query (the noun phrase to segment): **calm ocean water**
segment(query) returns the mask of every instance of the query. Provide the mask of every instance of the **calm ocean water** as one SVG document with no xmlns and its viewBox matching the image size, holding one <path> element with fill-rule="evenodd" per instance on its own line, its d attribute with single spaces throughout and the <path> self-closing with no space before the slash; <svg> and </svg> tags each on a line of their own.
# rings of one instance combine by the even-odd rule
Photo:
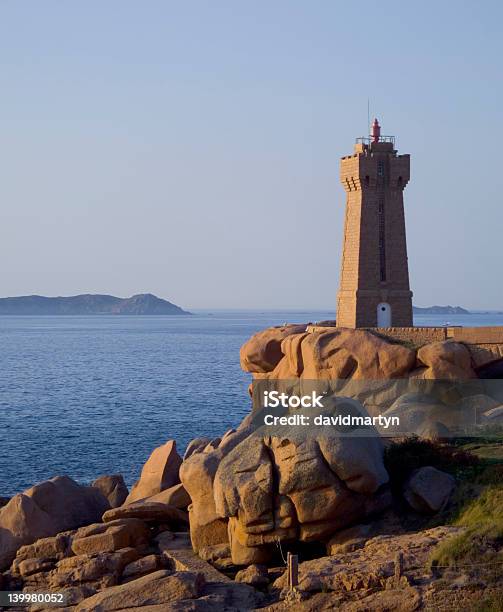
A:
<svg viewBox="0 0 503 612">
<path fill-rule="evenodd" d="M 0 317 L 0 495 L 10 495 L 54 475 L 67 474 L 84 484 L 105 473 L 122 473 L 129 485 L 138 477 L 142 465 L 154 447 L 171 438 L 176 439 L 181 453 L 191 438 L 202 435 L 216 436 L 237 425 L 249 410 L 247 387 L 251 378 L 239 368 L 239 348 L 253 333 L 270 325 L 331 319 L 334 312 L 291 311 L 287 312 L 198 312 L 192 317 L 153 316 L 23 317 Z M 416 317 L 415 325 L 503 325 L 503 315 L 428 316 Z"/>
</svg>

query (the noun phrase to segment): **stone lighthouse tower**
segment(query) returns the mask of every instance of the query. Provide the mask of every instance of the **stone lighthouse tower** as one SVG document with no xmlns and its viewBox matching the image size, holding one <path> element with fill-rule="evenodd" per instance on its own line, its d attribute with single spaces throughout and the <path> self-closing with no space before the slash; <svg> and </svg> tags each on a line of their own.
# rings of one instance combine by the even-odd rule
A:
<svg viewBox="0 0 503 612">
<path fill-rule="evenodd" d="M 381 136 L 379 123 L 375 118 L 370 138 L 358 138 L 352 154 L 342 158 L 340 167 L 341 179 L 347 195 L 340 285 L 337 302 L 337 326 L 354 328 L 361 327 L 412 327 L 412 295 L 409 285 L 403 195 L 403 191 L 410 178 L 410 155 L 397 155 L 393 137 Z"/>
</svg>

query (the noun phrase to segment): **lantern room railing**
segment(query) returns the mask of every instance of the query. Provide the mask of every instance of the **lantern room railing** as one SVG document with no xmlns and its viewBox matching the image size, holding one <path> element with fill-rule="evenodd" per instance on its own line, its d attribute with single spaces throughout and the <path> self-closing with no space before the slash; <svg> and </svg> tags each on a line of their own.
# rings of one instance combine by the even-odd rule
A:
<svg viewBox="0 0 503 612">
<path fill-rule="evenodd" d="M 375 139 L 371 136 L 365 137 L 357 137 L 356 142 L 358 144 L 364 144 L 369 145 L 373 143 Z M 378 142 L 392 143 L 393 147 L 395 147 L 395 136 L 381 136 L 380 134 Z"/>
</svg>

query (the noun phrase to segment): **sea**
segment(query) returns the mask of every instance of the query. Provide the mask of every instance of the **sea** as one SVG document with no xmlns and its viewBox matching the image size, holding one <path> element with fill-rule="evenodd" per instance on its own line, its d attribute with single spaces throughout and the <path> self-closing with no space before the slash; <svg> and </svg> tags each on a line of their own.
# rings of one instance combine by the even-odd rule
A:
<svg viewBox="0 0 503 612">
<path fill-rule="evenodd" d="M 314 322 L 334 318 L 334 311 L 197 311 L 190 316 L 0 316 L 0 496 L 9 496 L 50 477 L 66 474 L 81 483 L 89 483 L 102 474 L 122 474 L 129 486 L 138 478 L 143 464 L 153 449 L 169 439 L 175 439 L 181 454 L 191 439 L 199 436 L 216 437 L 239 424 L 251 407 L 247 390 L 252 375 L 240 371 L 239 347 L 255 332 L 274 324 Z M 503 325 L 503 314 L 476 313 L 468 315 L 423 315 L 415 317 L 415 325 L 455 325 L 470 326 Z"/>
</svg>

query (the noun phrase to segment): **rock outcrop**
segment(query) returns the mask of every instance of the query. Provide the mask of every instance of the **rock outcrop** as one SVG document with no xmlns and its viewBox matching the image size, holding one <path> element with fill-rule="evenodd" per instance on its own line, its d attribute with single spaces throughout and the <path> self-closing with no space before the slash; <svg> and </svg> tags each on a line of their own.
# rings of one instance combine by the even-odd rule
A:
<svg viewBox="0 0 503 612">
<path fill-rule="evenodd" d="M 109 502 L 99 490 L 93 487 L 81 486 L 67 476 L 60 476 L 38 484 L 20 494 L 16 495 L 0 511 L 0 568 L 4 568 L 10 564 L 18 548 L 25 544 L 100 520 L 103 513 L 110 508 Z"/>
<path fill-rule="evenodd" d="M 389 479 L 384 467 L 382 443 L 374 430 L 369 430 L 366 438 L 339 437 L 336 431 L 316 438 L 305 438 L 292 428 L 291 434 L 280 437 L 264 436 L 250 430 L 242 429 L 223 438 L 217 448 L 207 447 L 202 451 L 196 452 L 183 462 L 180 472 L 182 481 L 192 500 L 189 510 L 192 543 L 195 551 L 230 541 L 232 561 L 237 565 L 261 564 L 269 561 L 278 539 L 284 542 L 299 541 L 322 541 L 338 530 L 372 513 L 384 509 L 389 502 L 389 492 L 383 487 Z"/>
<path fill-rule="evenodd" d="M 367 524 L 359 524 L 339 531 L 327 542 L 327 551 L 328 555 L 333 555 L 351 552 L 363 547 L 370 537 L 371 531 L 371 526 Z"/>
<path fill-rule="evenodd" d="M 229 435 L 219 442 L 215 447 L 211 444 L 206 445 L 202 450 L 195 450 L 183 463 L 180 469 L 180 478 L 191 499 L 191 503 L 189 507 L 190 531 L 193 548 L 197 553 L 201 548 L 228 542 L 227 525 L 227 519 L 217 514 L 213 492 L 213 484 L 216 473 L 221 460 L 227 454 L 249 434 L 244 430 Z"/>
<path fill-rule="evenodd" d="M 97 488 L 107 499 L 111 508 L 114 508 L 122 505 L 125 501 L 128 495 L 128 490 L 123 478 L 122 475 L 105 475 L 96 479 L 91 486 Z"/>
<path fill-rule="evenodd" d="M 121 519 L 140 519 L 149 523 L 161 523 L 170 524 L 173 526 L 182 527 L 188 523 L 188 518 L 187 513 L 173 506 L 160 502 L 142 501 L 125 505 L 118 508 L 112 509 L 104 513 L 103 518 L 103 522 L 109 522 Z"/>
<path fill-rule="evenodd" d="M 425 466 L 413 471 L 405 485 L 404 496 L 411 507 L 418 512 L 433 514 L 440 511 L 447 503 L 455 485 L 455 481 L 452 476 L 431 466 Z"/>
<path fill-rule="evenodd" d="M 76 608 L 76 612 L 94 612 L 101 610 L 114 611 L 140 608 L 148 606 L 163 606 L 177 601 L 197 598 L 201 595 L 205 580 L 201 574 L 193 574 L 189 572 L 172 572 L 165 570 L 159 570 L 148 575 L 122 585 L 118 585 L 104 590 L 89 598 L 83 600 Z"/>
<path fill-rule="evenodd" d="M 283 340 L 292 335 L 302 334 L 306 330 L 306 325 L 285 325 L 285 326 L 269 328 L 258 333 L 253 336 L 241 347 L 240 354 L 241 367 L 245 371 L 256 373 L 267 373 L 273 371 L 283 358 L 284 355 L 282 347 Z"/>
<path fill-rule="evenodd" d="M 175 485 L 180 482 L 179 475 L 179 469 L 182 462 L 181 458 L 177 452 L 175 440 L 170 440 L 163 445 L 156 448 L 152 453 L 143 467 L 140 478 L 133 486 L 125 502 L 126 504 L 146 498 L 159 493 Z"/>
<path fill-rule="evenodd" d="M 236 582 L 241 582 L 257 588 L 265 588 L 269 583 L 268 571 L 267 566 L 262 565 L 252 564 L 245 569 L 238 571 L 235 577 Z"/>
<path fill-rule="evenodd" d="M 72 538 L 71 549 L 75 555 L 90 554 L 106 552 L 112 552 L 129 547 L 141 550 L 147 546 L 150 537 L 150 533 L 144 521 L 134 518 L 123 518 L 105 523 L 97 523 L 78 529 Z"/>
<path fill-rule="evenodd" d="M 146 502 L 160 502 L 181 509 L 187 509 L 187 508 L 191 502 L 191 498 L 183 485 L 180 483 L 164 490 L 159 493 L 145 499 Z"/>
<path fill-rule="evenodd" d="M 338 530 L 366 516 L 378 507 L 373 505 L 374 495 L 389 479 L 382 461 L 382 445 L 378 438 L 343 438 L 328 434 L 318 439 L 303 439 L 292 431 L 290 436 L 263 439 L 252 434 L 223 459 L 216 474 L 214 492 L 217 514 L 230 518 L 229 529 L 232 557 L 235 564 L 262 563 L 269 560 L 277 540 L 288 542 L 300 540 L 305 542 L 322 541 Z"/>
<path fill-rule="evenodd" d="M 313 592 L 324 590 L 346 592 L 361 589 L 386 588 L 387 580 L 395 576 L 395 560 L 399 552 L 402 556 L 401 573 L 410 569 L 426 571 L 429 557 L 435 545 L 460 530 L 455 527 L 443 526 L 417 533 L 411 533 L 394 536 L 388 535 L 377 536 L 368 540 L 364 547 L 351 552 L 341 553 L 304 562 L 299 565 L 299 588 L 304 591 Z M 275 581 L 275 587 L 284 588 L 287 583 L 286 573 Z"/>
<path fill-rule="evenodd" d="M 434 593 L 440 592 L 442 596 L 436 599 L 443 602 L 446 609 L 461 609 L 461 607 L 448 605 L 448 601 L 452 604 L 452 592 L 456 590 L 444 580 L 439 579 L 429 570 L 429 562 L 432 551 L 442 541 L 459 532 L 459 527 L 444 526 L 418 532 L 395 535 L 381 535 L 369 539 L 364 546 L 350 552 L 344 552 L 299 563 L 299 594 L 304 595 L 304 601 L 296 601 L 292 609 L 305 611 L 341 609 L 350 612 L 379 611 L 412 611 L 426 609 L 443 609 L 430 599 Z M 273 583 L 276 588 L 285 591 L 287 577 L 286 572 Z M 270 612 L 289 609 L 284 603 L 270 605 Z M 468 585 L 472 590 L 475 585 Z"/>
<path fill-rule="evenodd" d="M 467 347 L 462 344 L 451 340 L 431 343 L 420 348 L 417 352 L 417 359 L 420 367 L 413 375 L 425 379 L 448 380 L 462 380 L 477 377 L 472 368 L 472 362 L 470 353 Z"/>
<path fill-rule="evenodd" d="M 475 377 L 470 352 L 463 344 L 450 340 L 436 342 L 417 348 L 391 341 L 372 331 L 360 329 L 310 327 L 305 325 L 290 325 L 270 328 L 256 334 L 242 346 L 240 354 L 241 367 L 256 378 L 289 379 L 301 378 L 310 379 L 333 379 L 378 380 L 406 378 L 467 380 Z"/>
<path fill-rule="evenodd" d="M 207 445 L 211 443 L 211 439 L 207 437 L 201 437 L 191 440 L 188 444 L 183 457 L 183 460 L 188 459 L 194 452 L 198 452 L 203 450 Z"/>
<path fill-rule="evenodd" d="M 298 385 L 303 388 L 315 381 L 317 391 L 327 388 L 331 393 L 359 400 L 371 416 L 382 414 L 400 417 L 400 430 L 394 435 L 419 435 L 432 439 L 442 439 L 463 431 L 467 436 L 475 425 L 474 410 L 479 417 L 478 422 L 488 423 L 485 413 L 501 403 L 486 395 L 482 381 L 477 379 L 471 347 L 451 339 L 416 346 L 412 341 L 399 341 L 380 334 L 378 330 L 354 329 L 305 325 L 291 325 L 266 329 L 258 333 L 242 346 L 240 355 L 242 368 L 251 373 L 255 381 L 269 384 Z"/>
<path fill-rule="evenodd" d="M 138 519 L 120 519 L 106 524 L 98 523 L 38 541 L 20 548 L 9 571 L 2 575 L 2 587 L 12 590 L 60 592 L 65 594 L 67 609 L 86 611 L 112 610 L 123 611 L 141 608 L 147 610 L 251 610 L 262 602 L 263 596 L 246 584 L 235 583 L 193 553 L 187 534 L 175 534 L 159 523 L 148 524 Z M 41 610 L 35 606 L 31 610 Z"/>
</svg>

